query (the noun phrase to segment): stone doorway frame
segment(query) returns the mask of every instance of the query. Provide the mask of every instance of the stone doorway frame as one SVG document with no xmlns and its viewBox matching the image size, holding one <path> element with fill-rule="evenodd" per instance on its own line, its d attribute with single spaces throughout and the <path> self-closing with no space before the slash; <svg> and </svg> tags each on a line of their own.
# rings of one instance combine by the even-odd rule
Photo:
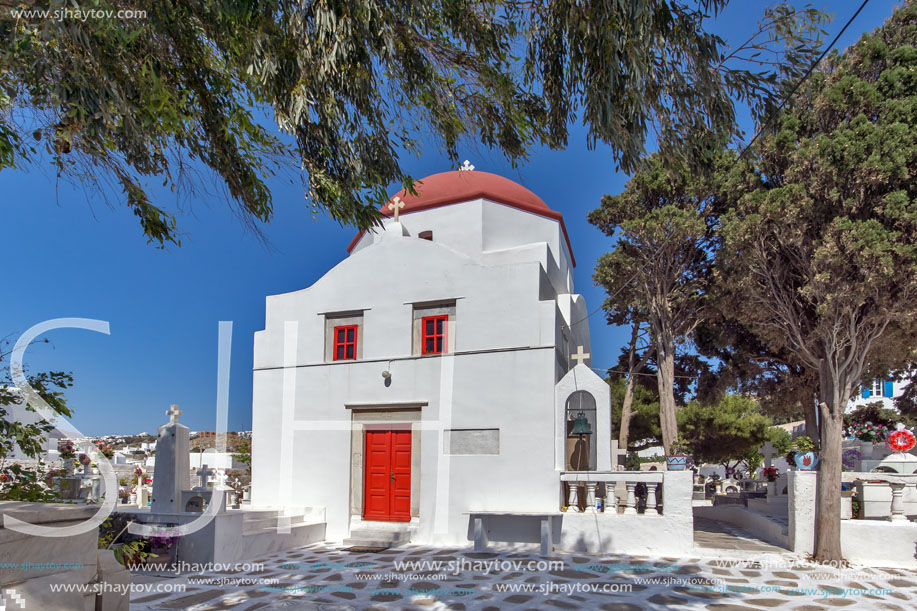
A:
<svg viewBox="0 0 917 611">
<path fill-rule="evenodd" d="M 364 495 L 365 433 L 366 428 L 382 429 L 411 430 L 411 491 L 410 514 L 412 521 L 419 517 L 421 464 L 421 424 L 423 403 L 402 404 L 346 405 L 351 411 L 351 438 L 350 511 L 352 519 L 362 520 L 364 506 L 363 499 Z"/>
</svg>

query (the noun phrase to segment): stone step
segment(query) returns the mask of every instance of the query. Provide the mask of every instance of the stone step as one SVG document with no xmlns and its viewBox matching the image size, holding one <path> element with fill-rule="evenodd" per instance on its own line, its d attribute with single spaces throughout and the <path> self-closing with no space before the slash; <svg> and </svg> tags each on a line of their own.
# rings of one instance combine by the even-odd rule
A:
<svg viewBox="0 0 917 611">
<path fill-rule="evenodd" d="M 276 521 L 270 525 L 249 529 L 245 529 L 242 534 L 245 537 L 263 534 L 278 534 Z M 301 521 L 297 522 L 291 522 L 289 534 L 295 534 L 298 530 L 315 526 L 315 523 Z"/>
<path fill-rule="evenodd" d="M 357 529 L 350 532 L 351 536 L 343 541 L 344 546 L 349 547 L 367 547 L 386 548 L 397 547 L 410 542 L 410 534 L 408 530 L 387 530 L 365 529 Z"/>
<path fill-rule="evenodd" d="M 253 516 L 252 517 L 246 516 L 243 522 L 243 535 L 246 535 L 257 532 L 262 532 L 276 529 L 280 522 L 278 518 L 279 512 L 271 512 L 265 515 Z M 303 515 L 289 515 L 289 523 L 291 528 L 307 523 Z"/>
</svg>

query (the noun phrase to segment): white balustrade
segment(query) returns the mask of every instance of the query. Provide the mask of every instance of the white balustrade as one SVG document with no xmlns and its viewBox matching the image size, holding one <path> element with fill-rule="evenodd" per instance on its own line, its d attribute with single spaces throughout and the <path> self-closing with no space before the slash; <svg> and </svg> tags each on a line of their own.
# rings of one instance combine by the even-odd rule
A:
<svg viewBox="0 0 917 611">
<path fill-rule="evenodd" d="M 896 474 L 878 473 L 844 472 L 841 480 L 846 483 L 866 483 L 873 484 L 881 482 L 887 484 L 891 490 L 890 514 L 887 519 L 894 522 L 909 521 L 905 513 L 904 494 L 905 488 L 917 485 L 917 474 Z M 876 501 L 865 501 L 861 499 L 860 503 Z"/>
<path fill-rule="evenodd" d="M 580 499 L 580 494 L 584 494 L 585 512 L 596 512 L 596 489 L 601 483 L 605 491 L 605 513 L 616 513 L 618 504 L 614 491 L 618 482 L 624 483 L 626 490 L 623 514 L 638 514 L 637 505 L 636 488 L 638 484 L 646 485 L 646 506 L 645 515 L 657 515 L 661 513 L 658 501 L 662 486 L 664 475 L 663 471 L 605 471 L 599 472 L 571 471 L 561 473 L 560 481 L 568 484 L 566 500 L 567 511 L 577 511 Z"/>
</svg>

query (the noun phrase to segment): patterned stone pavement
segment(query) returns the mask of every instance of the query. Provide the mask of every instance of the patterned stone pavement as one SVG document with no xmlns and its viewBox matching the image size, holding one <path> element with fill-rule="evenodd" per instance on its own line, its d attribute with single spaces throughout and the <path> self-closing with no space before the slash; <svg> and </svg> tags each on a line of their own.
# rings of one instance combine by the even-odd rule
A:
<svg viewBox="0 0 917 611">
<path fill-rule="evenodd" d="M 465 550 L 408 546 L 377 553 L 346 552 L 327 542 L 262 558 L 260 570 L 207 572 L 167 579 L 146 575 L 135 575 L 134 583 L 147 584 L 186 585 L 184 593 L 133 593 L 131 609 L 137 611 L 186 609 L 192 611 L 301 609 L 305 610 L 392 609 L 444 609 L 498 611 L 504 609 L 599 609 L 607 611 L 674 608 L 719 611 L 774 608 L 807 611 L 838 608 L 900 610 L 917 609 L 917 571 L 865 568 L 834 569 L 814 566 L 790 555 L 743 551 L 737 561 L 722 557 L 660 558 L 617 555 L 578 555 L 558 554 L 546 559 L 529 552 L 507 551 L 480 554 Z M 697 553 L 715 555 L 710 548 Z M 546 560 L 555 561 L 554 566 L 544 566 Z"/>
</svg>

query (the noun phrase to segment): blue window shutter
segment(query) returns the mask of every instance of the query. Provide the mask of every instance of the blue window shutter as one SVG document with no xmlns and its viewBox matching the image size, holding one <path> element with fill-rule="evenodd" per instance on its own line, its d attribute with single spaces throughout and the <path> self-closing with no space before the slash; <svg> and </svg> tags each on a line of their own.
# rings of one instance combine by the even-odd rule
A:
<svg viewBox="0 0 917 611">
<path fill-rule="evenodd" d="M 865 399 L 870 397 L 870 390 L 868 386 L 864 385 L 860 388 L 862 388 L 861 396 Z"/>
<path fill-rule="evenodd" d="M 893 382 L 890 380 L 884 380 L 883 387 L 883 397 L 893 397 Z"/>
</svg>

